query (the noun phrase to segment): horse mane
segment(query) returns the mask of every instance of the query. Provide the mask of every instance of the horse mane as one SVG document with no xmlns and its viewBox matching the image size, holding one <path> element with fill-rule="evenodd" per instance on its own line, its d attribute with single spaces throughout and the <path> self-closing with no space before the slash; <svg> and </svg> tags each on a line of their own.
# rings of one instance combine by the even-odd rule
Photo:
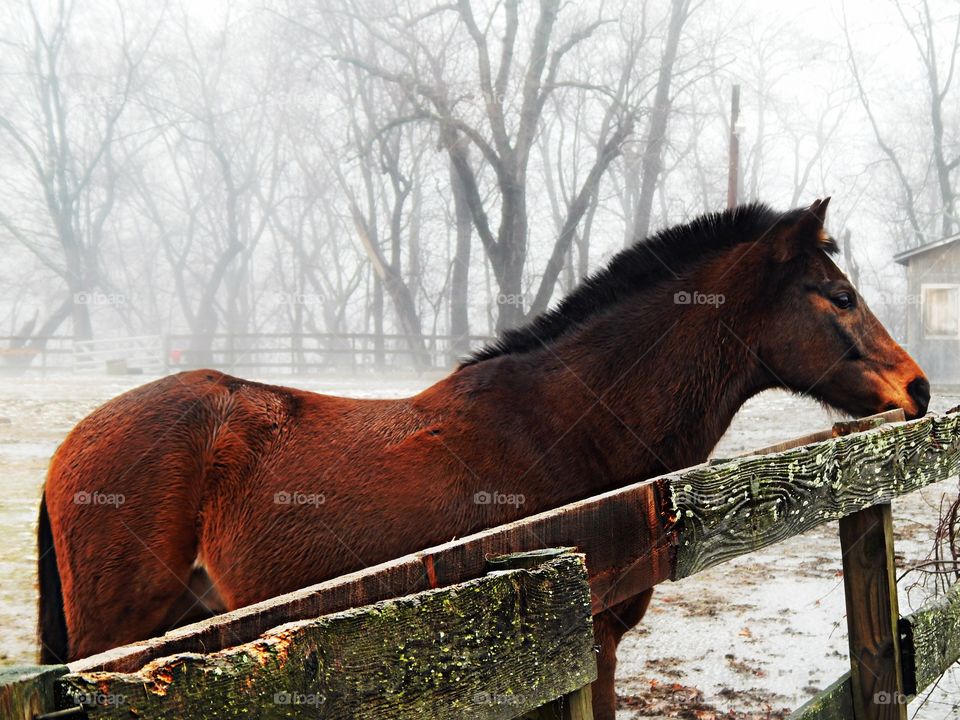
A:
<svg viewBox="0 0 960 720">
<path fill-rule="evenodd" d="M 505 332 L 500 338 L 469 356 L 461 363 L 460 368 L 499 356 L 529 352 L 557 339 L 594 316 L 638 293 L 665 281 L 674 279 L 709 256 L 729 249 L 741 243 L 756 241 L 778 223 L 793 224 L 807 212 L 806 207 L 779 213 L 763 203 L 755 202 L 719 212 L 702 215 L 687 223 L 664 229 L 645 239 L 639 240 L 615 255 L 606 266 L 585 279 L 554 308 L 543 313 L 525 325 Z M 829 252 L 836 252 L 836 245 L 824 235 L 823 248 Z"/>
</svg>

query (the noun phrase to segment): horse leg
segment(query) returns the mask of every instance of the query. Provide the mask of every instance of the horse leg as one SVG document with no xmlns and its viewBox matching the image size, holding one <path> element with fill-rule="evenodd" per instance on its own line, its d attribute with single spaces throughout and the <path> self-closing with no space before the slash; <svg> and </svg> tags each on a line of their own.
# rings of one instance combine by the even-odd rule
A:
<svg viewBox="0 0 960 720">
<path fill-rule="evenodd" d="M 177 624 L 177 617 L 171 616 L 179 599 L 189 592 L 193 560 L 192 551 L 175 543 L 151 542 L 147 548 L 135 537 L 128 535 L 126 546 L 65 548 L 66 563 L 62 563 L 58 551 L 58 563 L 68 564 L 71 570 L 62 574 L 64 582 L 64 607 L 71 660 L 95 654 L 111 648 L 148 638 Z M 103 571 L 107 567 L 118 569 L 112 576 Z M 186 614 L 189 606 L 181 611 Z"/>
<path fill-rule="evenodd" d="M 159 634 L 178 627 L 210 618 L 227 610 L 226 605 L 220 594 L 218 589 L 204 567 L 195 564 L 187 586 L 177 600 L 170 606 L 164 619 L 154 634 Z"/>
<path fill-rule="evenodd" d="M 615 687 L 616 655 L 617 647 L 624 634 L 638 624 L 647 610 L 653 591 L 650 589 L 632 598 L 603 611 L 594 617 L 594 633 L 599 652 L 597 662 L 598 675 L 592 686 L 593 711 L 595 720 L 615 720 L 617 703 Z"/>
<path fill-rule="evenodd" d="M 137 483 L 123 484 L 112 479 L 123 472 L 95 466 L 81 468 L 83 472 L 67 475 L 65 457 L 55 458 L 45 492 L 62 594 L 69 660 L 85 657 L 116 646 L 148 638 L 178 620 L 168 617 L 174 604 L 189 588 L 198 546 L 195 503 L 183 486 L 170 480 L 178 476 L 172 462 L 161 468 L 145 460 Z M 97 488 L 96 483 L 120 492 L 112 504 L 95 503 L 87 487 Z"/>
</svg>

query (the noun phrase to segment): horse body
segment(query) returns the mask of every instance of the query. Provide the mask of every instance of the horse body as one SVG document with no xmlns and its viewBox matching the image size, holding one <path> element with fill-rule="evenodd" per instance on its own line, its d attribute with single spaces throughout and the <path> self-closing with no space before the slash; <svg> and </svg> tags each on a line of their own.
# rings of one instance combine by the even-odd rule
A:
<svg viewBox="0 0 960 720">
<path fill-rule="evenodd" d="M 746 398 L 773 386 L 808 393 L 849 412 L 864 414 L 898 405 L 914 416 L 925 411 L 930 389 L 917 366 L 864 307 L 840 310 L 840 295 L 853 292 L 823 250 L 822 204 L 806 214 L 783 216 L 762 208 L 746 218 L 729 212 L 689 237 L 662 237 L 663 245 L 638 244 L 551 313 L 473 358 L 452 374 L 414 397 L 397 400 L 354 400 L 253 383 L 204 369 L 168 377 L 128 392 L 96 410 L 70 433 L 51 463 L 41 515 L 41 637 L 45 662 L 77 658 L 150 636 L 203 614 L 245 605 L 552 507 L 704 460 Z M 650 592 L 597 615 L 595 625 L 600 652 L 594 698 L 596 718 L 613 718 L 615 651 L 621 636 L 644 615 Z M 688 288 L 706 290 L 717 302 L 710 307 L 683 301 Z M 98 493 L 114 504 L 97 505 Z M 714 232 L 706 246 L 698 235 Z"/>
<path fill-rule="evenodd" d="M 210 610 L 232 609 L 571 501 L 650 474 L 654 460 L 632 452 L 638 462 L 627 464 L 595 437 L 611 437 L 608 429 L 561 435 L 589 406 L 586 389 L 568 388 L 555 396 L 571 406 L 569 414 L 554 411 L 513 359 L 480 364 L 443 380 L 414 397 L 396 400 L 353 400 L 245 381 L 204 369 L 167 377 L 130 391 L 93 412 L 70 433 L 53 460 L 45 497 L 52 527 L 71 527 L 70 540 L 56 547 L 73 658 L 152 635 Z M 188 585 L 200 567 L 213 583 L 206 598 Z M 580 420 L 584 427 L 597 426 L 604 409 L 599 406 Z M 119 610 L 126 621 L 105 627 L 102 618 Z"/>
</svg>

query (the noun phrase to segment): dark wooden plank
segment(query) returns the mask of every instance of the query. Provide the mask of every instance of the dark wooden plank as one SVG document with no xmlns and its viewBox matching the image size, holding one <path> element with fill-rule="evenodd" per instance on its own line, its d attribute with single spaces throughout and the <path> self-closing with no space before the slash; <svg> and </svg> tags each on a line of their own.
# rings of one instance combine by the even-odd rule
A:
<svg viewBox="0 0 960 720">
<path fill-rule="evenodd" d="M 853 697 L 850 673 L 848 672 L 791 714 L 787 720 L 854 720 Z"/>
<path fill-rule="evenodd" d="M 398 597 L 430 588 L 419 557 L 411 555 L 383 564 L 219 615 L 204 621 L 175 629 L 162 636 L 112 649 L 68 664 L 72 673 L 98 670 L 133 672 L 153 659 L 183 652 L 209 652 L 251 641 L 267 630 L 287 622 L 311 618 L 393 597 Z"/>
<path fill-rule="evenodd" d="M 581 689 L 556 700 L 534 711 L 524 714 L 520 720 L 593 720 L 592 699 L 591 686 L 588 685 Z"/>
<path fill-rule="evenodd" d="M 781 452 L 817 442 L 821 442 L 833 438 L 843 436 L 876 428 L 887 423 L 904 421 L 905 417 L 903 409 L 895 409 L 862 418 L 835 423 L 831 428 L 804 435 L 761 448 L 748 451 L 737 457 L 764 455 Z M 726 460 L 715 460 L 715 464 Z"/>
<path fill-rule="evenodd" d="M 7 668 L 0 669 L 0 718 L 7 720 L 32 720 L 36 714 L 50 712 L 56 709 L 53 689 L 55 680 L 68 672 L 67 667 L 62 665 Z"/>
<path fill-rule="evenodd" d="M 898 625 L 899 617 L 894 556 L 891 506 L 886 503 L 873 506 L 843 518 L 839 525 L 843 562 L 854 715 L 858 720 L 906 720 L 906 697 L 902 675 Z"/>
<path fill-rule="evenodd" d="M 532 569 L 504 570 L 462 584 L 275 628 L 254 642 L 210 654 L 182 654 L 159 660 L 134 673 L 91 673 L 66 675 L 59 681 L 69 696 L 86 697 L 95 694 L 112 700 L 86 709 L 90 718 L 222 719 L 243 718 L 328 718 L 334 720 L 373 716 L 401 720 L 472 718 L 490 720 L 515 717 L 589 684 L 596 676 L 589 585 L 583 555 L 568 553 Z"/>
<path fill-rule="evenodd" d="M 697 467 L 683 473 L 668 476 L 673 514 L 679 526 L 677 557 L 673 580 L 689 576 L 729 559 L 781 541 L 809 529 L 954 475 L 960 465 L 960 414 L 929 416 L 915 421 L 887 424 L 869 431 L 838 437 L 771 455 L 739 457 L 723 463 Z"/>
<path fill-rule="evenodd" d="M 909 695 L 916 695 L 937 681 L 948 668 L 960 659 L 960 583 L 956 583 L 944 596 L 935 599 L 916 612 L 901 619 L 900 624 L 902 652 L 904 658 L 905 692 Z"/>
</svg>

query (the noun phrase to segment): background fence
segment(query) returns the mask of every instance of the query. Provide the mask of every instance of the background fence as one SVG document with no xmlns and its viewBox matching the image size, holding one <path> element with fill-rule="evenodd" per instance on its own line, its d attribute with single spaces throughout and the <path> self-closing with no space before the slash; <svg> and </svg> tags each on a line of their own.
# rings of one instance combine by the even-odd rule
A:
<svg viewBox="0 0 960 720">
<path fill-rule="evenodd" d="M 80 340 L 58 336 L 25 338 L 0 335 L 0 371 L 9 374 L 79 373 L 88 374 L 139 374 L 154 375 L 201 367 L 211 367 L 244 375 L 308 375 L 329 372 L 357 372 L 367 369 L 382 371 L 401 370 L 450 369 L 465 355 L 491 341 L 487 336 L 426 335 L 416 339 L 406 335 L 365 333 L 329 334 L 258 333 L 254 334 L 217 334 L 200 343 L 193 335 L 179 334 Z"/>
</svg>

